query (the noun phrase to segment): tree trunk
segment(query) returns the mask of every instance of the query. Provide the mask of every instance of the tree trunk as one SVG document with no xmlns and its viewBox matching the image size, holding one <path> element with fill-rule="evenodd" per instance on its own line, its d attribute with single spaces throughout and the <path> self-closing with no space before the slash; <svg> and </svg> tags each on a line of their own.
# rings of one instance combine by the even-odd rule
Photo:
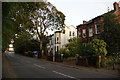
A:
<svg viewBox="0 0 120 80">
<path fill-rule="evenodd" d="M 40 51 L 38 55 L 38 58 L 41 58 L 42 56 L 42 40 L 40 40 Z"/>
<path fill-rule="evenodd" d="M 37 33 L 40 40 L 40 52 L 38 54 L 38 58 L 41 58 L 42 56 L 42 36 L 41 38 L 42 31 L 40 32 L 38 31 L 38 27 L 36 27 Z M 37 26 L 37 25 L 36 24 L 36 26 Z M 41 33 L 41 34 L 40 35 L 40 33 Z"/>
</svg>

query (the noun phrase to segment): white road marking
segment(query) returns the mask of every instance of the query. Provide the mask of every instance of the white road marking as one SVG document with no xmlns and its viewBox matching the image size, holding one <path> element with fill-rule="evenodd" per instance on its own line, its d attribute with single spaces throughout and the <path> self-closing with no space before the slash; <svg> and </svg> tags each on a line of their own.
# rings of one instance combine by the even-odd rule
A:
<svg viewBox="0 0 120 80">
<path fill-rule="evenodd" d="M 65 74 L 55 71 L 51 71 L 53 72 L 61 75 L 67 77 L 76 79 L 76 78 Z"/>
<path fill-rule="evenodd" d="M 45 67 L 35 64 L 34 65 L 36 66 L 43 69 L 47 69 Z"/>
</svg>

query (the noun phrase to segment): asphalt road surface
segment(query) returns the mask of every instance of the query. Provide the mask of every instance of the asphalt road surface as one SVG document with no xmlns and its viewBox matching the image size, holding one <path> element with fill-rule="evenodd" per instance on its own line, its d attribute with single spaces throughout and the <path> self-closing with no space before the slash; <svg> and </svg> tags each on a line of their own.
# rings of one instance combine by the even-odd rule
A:
<svg viewBox="0 0 120 80">
<path fill-rule="evenodd" d="M 2 77 L 2 54 L 0 52 L 0 80 Z"/>
<path fill-rule="evenodd" d="M 103 80 L 104 79 L 106 80 L 108 78 L 109 80 L 112 79 L 118 79 L 119 75 L 107 74 L 103 72 L 99 72 L 91 70 L 76 69 L 74 68 L 63 66 L 58 64 L 54 64 L 43 61 L 42 61 L 28 57 L 17 54 L 4 53 L 3 56 L 3 63 L 2 68 L 3 66 L 2 76 L 3 80 L 5 78 L 31 78 L 38 79 L 36 78 L 43 79 L 47 78 L 56 79 L 66 79 L 71 80 L 69 79 L 78 80 L 82 80 L 82 78 L 86 79 L 85 78 L 89 80 L 91 78 L 97 78 L 97 79 L 99 78 Z"/>
</svg>

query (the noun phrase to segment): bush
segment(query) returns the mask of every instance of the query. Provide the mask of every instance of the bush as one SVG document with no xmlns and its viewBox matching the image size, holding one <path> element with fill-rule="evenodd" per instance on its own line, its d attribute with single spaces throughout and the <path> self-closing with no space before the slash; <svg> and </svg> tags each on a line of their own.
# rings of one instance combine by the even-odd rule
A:
<svg viewBox="0 0 120 80">
<path fill-rule="evenodd" d="M 77 55 L 75 54 L 83 55 L 84 53 L 84 44 L 82 39 L 80 38 L 79 38 L 73 37 L 75 38 L 71 38 L 69 41 L 69 43 L 65 44 L 65 46 L 69 53 L 68 56 L 71 57 L 75 57 Z"/>
<path fill-rule="evenodd" d="M 105 41 L 104 43 L 104 40 L 97 39 L 93 39 L 89 44 L 90 48 L 89 46 L 90 50 L 91 48 L 90 53 L 94 53 L 91 55 L 96 56 L 101 56 L 99 55 L 103 56 L 106 56 L 107 53 L 106 46 L 107 45 Z"/>
<path fill-rule="evenodd" d="M 116 57 L 112 55 L 105 58 L 102 58 L 101 65 L 101 67 L 113 66 L 115 64 L 120 64 L 120 58 L 118 56 Z"/>
<path fill-rule="evenodd" d="M 112 56 L 107 57 L 107 58 L 106 62 L 107 60 L 107 65 L 120 64 L 120 58 L 118 57 Z"/>
<path fill-rule="evenodd" d="M 101 63 L 101 67 L 106 67 L 107 65 L 107 59 L 106 58 L 102 58 Z"/>
<path fill-rule="evenodd" d="M 64 54 L 62 55 L 66 58 L 71 56 L 69 50 L 66 48 L 61 48 L 60 50 L 60 54 Z"/>
</svg>

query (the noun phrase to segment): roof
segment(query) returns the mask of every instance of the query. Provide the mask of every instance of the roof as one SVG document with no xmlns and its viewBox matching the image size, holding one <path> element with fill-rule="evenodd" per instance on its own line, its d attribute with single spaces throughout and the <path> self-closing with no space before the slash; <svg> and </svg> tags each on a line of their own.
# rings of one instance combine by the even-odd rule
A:
<svg viewBox="0 0 120 80">
<path fill-rule="evenodd" d="M 59 30 L 54 32 L 56 33 L 60 32 L 58 33 L 62 32 Z"/>
<path fill-rule="evenodd" d="M 120 11 L 120 9 L 117 9 L 114 13 L 114 14 Z"/>
<path fill-rule="evenodd" d="M 67 26 L 64 26 L 69 29 L 71 29 Z"/>
<path fill-rule="evenodd" d="M 79 27 L 85 25 L 87 25 L 91 23 L 96 19 L 102 17 L 103 17 L 103 15 L 99 15 L 101 16 L 98 16 L 86 22 L 86 24 L 81 24 L 76 27 Z"/>
<path fill-rule="evenodd" d="M 116 10 L 117 11 L 113 10 L 112 10 L 108 12 L 96 17 L 90 20 L 85 24 L 81 24 L 75 27 L 81 27 L 79 26 L 87 25 L 91 23 L 96 19 L 101 17 L 105 17 L 103 16 L 110 13 L 112 14 L 113 13 L 114 14 L 118 12 L 119 10 L 120 12 L 120 9 Z"/>
</svg>

